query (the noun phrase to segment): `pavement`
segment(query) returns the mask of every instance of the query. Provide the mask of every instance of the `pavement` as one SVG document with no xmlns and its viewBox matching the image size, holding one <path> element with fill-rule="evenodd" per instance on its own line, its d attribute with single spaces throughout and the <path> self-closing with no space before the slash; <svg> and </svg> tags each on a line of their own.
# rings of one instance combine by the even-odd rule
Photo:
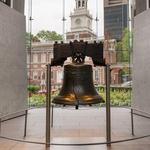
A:
<svg viewBox="0 0 150 150">
<path fill-rule="evenodd" d="M 51 143 L 57 143 L 62 144 L 93 143 L 106 142 L 106 112 L 105 108 L 87 107 L 83 107 L 77 110 L 71 107 L 66 108 L 54 108 L 54 120 L 53 127 L 51 130 Z M 4 136 L 23 140 L 39 142 L 45 142 L 45 109 L 41 108 L 42 109 L 35 109 L 29 110 L 28 116 L 27 133 L 26 138 L 23 138 L 24 128 L 24 117 L 21 117 L 11 120 L 2 123 L 0 136 Z M 135 136 L 131 136 L 131 120 L 130 109 L 126 108 L 111 108 L 111 131 L 112 141 L 118 140 L 122 140 L 146 135 L 150 134 L 150 119 L 145 118 L 137 116 L 134 116 Z M 53 150 L 128 150 L 150 150 L 150 138 L 146 138 L 142 139 L 133 141 L 114 144 L 111 145 L 111 147 L 106 145 L 74 146 L 52 146 L 48 149 Z M 0 139 L 0 150 L 46 150 L 45 145 L 37 144 L 33 144 L 17 142 L 9 141 L 11 140 Z"/>
</svg>

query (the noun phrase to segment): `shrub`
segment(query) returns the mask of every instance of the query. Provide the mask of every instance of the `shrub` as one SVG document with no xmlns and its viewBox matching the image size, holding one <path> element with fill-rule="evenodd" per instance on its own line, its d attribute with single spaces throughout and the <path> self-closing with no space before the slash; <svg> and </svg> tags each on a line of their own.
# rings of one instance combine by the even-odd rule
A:
<svg viewBox="0 0 150 150">
<path fill-rule="evenodd" d="M 27 88 L 30 94 L 31 97 L 32 94 L 36 94 L 40 89 L 40 87 L 38 86 L 33 85 L 29 85 L 28 88 Z"/>
<path fill-rule="evenodd" d="M 110 93 L 110 97 L 111 105 L 114 106 L 131 106 L 131 99 L 132 95 L 131 91 L 132 93 L 131 89 L 115 88 L 117 89 L 112 88 L 114 89 L 111 89 Z M 105 90 L 100 90 L 99 93 L 103 98 L 106 102 L 106 99 Z M 101 106 L 103 106 L 106 104 L 101 104 Z"/>
<path fill-rule="evenodd" d="M 30 99 L 30 107 L 44 107 L 46 103 L 46 96 L 43 94 L 34 95 L 36 94 L 32 95 L 32 97 L 30 97 L 29 101 Z"/>
<path fill-rule="evenodd" d="M 113 106 L 131 106 L 131 95 L 132 97 L 131 92 L 132 92 L 130 88 L 126 89 L 122 88 L 111 88 L 110 94 L 111 104 Z M 45 107 L 46 103 L 46 95 L 44 94 L 33 94 L 31 98 L 30 96 L 30 106 L 33 107 Z M 100 88 L 98 91 L 101 96 L 102 96 L 105 101 L 106 101 L 106 99 L 105 88 Z M 57 91 L 55 92 L 51 95 L 52 100 L 59 92 L 60 91 Z M 105 103 L 101 103 L 100 106 L 105 106 Z"/>
</svg>

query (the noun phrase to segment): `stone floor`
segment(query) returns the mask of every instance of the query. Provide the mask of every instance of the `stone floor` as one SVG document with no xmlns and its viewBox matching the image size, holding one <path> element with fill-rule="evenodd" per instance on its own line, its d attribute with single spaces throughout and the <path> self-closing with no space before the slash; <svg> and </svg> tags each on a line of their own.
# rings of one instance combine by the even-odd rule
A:
<svg viewBox="0 0 150 150">
<path fill-rule="evenodd" d="M 105 126 L 106 126 L 105 108 L 97 109 L 99 108 L 92 108 L 87 107 L 77 110 L 70 108 L 54 108 L 54 126 L 51 133 L 52 143 L 72 143 L 70 144 L 77 143 L 88 143 L 105 142 L 106 138 L 106 130 Z M 111 108 L 112 123 L 111 121 L 112 127 L 112 141 L 116 140 L 120 140 L 134 137 L 131 134 L 131 123 L 130 110 L 125 108 Z M 145 139 L 115 144 L 110 147 L 105 146 L 107 145 L 87 146 L 52 146 L 48 149 L 55 150 L 150 150 L 150 138 L 145 138 Z M 40 142 L 45 142 L 45 109 L 33 109 L 29 111 L 28 117 L 27 136 L 25 140 Z M 1 136 L 11 137 L 23 140 L 24 124 L 24 117 L 22 117 L 2 123 L 1 132 Z M 45 150 L 45 145 L 40 145 L 23 143 L 10 141 L 8 140 L 0 139 L 0 150 Z M 142 118 L 143 117 L 134 116 L 135 129 L 136 137 L 150 134 L 150 119 Z"/>
</svg>

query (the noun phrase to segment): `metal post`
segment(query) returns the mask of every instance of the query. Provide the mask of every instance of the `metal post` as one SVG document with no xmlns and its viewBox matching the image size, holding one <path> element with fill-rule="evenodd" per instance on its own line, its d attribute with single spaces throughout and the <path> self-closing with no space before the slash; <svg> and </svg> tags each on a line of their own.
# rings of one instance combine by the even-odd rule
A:
<svg viewBox="0 0 150 150">
<path fill-rule="evenodd" d="M 28 110 L 25 110 L 25 120 L 24 133 L 24 137 L 26 137 L 27 129 L 27 120 Z"/>
<path fill-rule="evenodd" d="M 51 126 L 53 129 L 53 124 L 54 112 L 54 105 L 52 105 L 52 111 L 51 122 Z"/>
<path fill-rule="evenodd" d="M 149 0 L 146 0 L 146 8 L 148 11 L 149 7 Z"/>
<path fill-rule="evenodd" d="M 10 7 L 13 8 L 14 2 L 14 0 L 11 0 L 10 3 Z"/>
<path fill-rule="evenodd" d="M 65 42 L 65 20 L 66 22 L 65 13 L 65 0 L 63 0 L 63 15 L 62 19 L 63 23 L 63 39 Z"/>
<path fill-rule="evenodd" d="M 96 40 L 98 40 L 98 21 L 99 23 L 98 14 L 98 8 L 99 4 L 98 6 L 98 0 L 96 0 L 96 20 L 95 18 L 96 24 Z"/>
<path fill-rule="evenodd" d="M 1 133 L 1 125 L 2 119 L 0 117 L 0 135 Z"/>
<path fill-rule="evenodd" d="M 29 62 L 29 69 L 28 67 L 29 74 L 29 78 L 28 83 L 30 86 L 31 82 L 31 74 L 32 66 L 31 68 L 32 63 L 31 65 L 32 61 L 32 20 L 33 22 L 32 13 L 32 0 L 29 0 L 29 3 L 28 10 L 29 8 L 28 13 L 29 18 L 28 25 L 28 29 L 30 41 L 29 46 L 29 59 L 30 57 Z M 31 101 L 30 96 L 30 95 L 29 93 L 28 105 L 30 109 L 31 102 L 29 101 Z"/>
<path fill-rule="evenodd" d="M 50 123 L 51 125 L 50 121 L 51 123 L 50 119 L 51 115 L 51 66 L 49 63 L 47 66 L 47 88 L 46 103 L 46 147 L 50 147 L 50 137 L 51 133 L 50 135 L 51 126 Z"/>
<path fill-rule="evenodd" d="M 110 141 L 111 143 L 111 117 L 110 102 L 110 65 L 107 64 L 106 67 L 106 130 L 107 142 L 110 143 L 106 145 L 108 146 L 111 146 Z"/>
<path fill-rule="evenodd" d="M 135 135 L 134 132 L 134 120 L 133 113 L 133 109 L 131 107 L 131 125 L 132 135 L 134 136 Z"/>
</svg>

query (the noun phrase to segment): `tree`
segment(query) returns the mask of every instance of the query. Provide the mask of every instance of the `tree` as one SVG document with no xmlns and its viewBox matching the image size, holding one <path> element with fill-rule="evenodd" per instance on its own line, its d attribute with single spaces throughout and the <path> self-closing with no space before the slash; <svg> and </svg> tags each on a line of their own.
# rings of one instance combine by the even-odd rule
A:
<svg viewBox="0 0 150 150">
<path fill-rule="evenodd" d="M 32 42 L 40 42 L 39 38 L 37 36 L 33 36 L 32 38 Z"/>
<path fill-rule="evenodd" d="M 132 45 L 131 46 L 132 42 L 132 38 L 133 36 L 132 34 L 129 30 L 128 28 L 125 28 L 123 32 L 123 35 L 121 41 L 118 42 L 116 46 L 117 54 L 117 60 L 120 62 L 129 62 L 130 57 L 130 53 Z"/>
<path fill-rule="evenodd" d="M 40 89 L 40 87 L 38 86 L 33 85 L 29 85 L 27 89 L 28 89 L 30 96 L 33 94 L 36 94 Z"/>
<path fill-rule="evenodd" d="M 54 31 L 42 30 L 38 32 L 36 36 L 40 39 L 44 40 L 45 41 L 53 41 L 62 40 L 63 39 L 62 36 Z"/>
<path fill-rule="evenodd" d="M 27 32 L 26 33 L 26 38 L 25 36 L 26 40 L 26 47 L 29 48 L 30 46 L 30 42 L 40 42 L 39 38 L 36 36 Z"/>
<path fill-rule="evenodd" d="M 123 32 L 122 45 L 122 49 L 124 50 L 128 50 L 129 51 L 132 46 L 132 43 L 133 35 L 129 30 L 128 28 L 125 28 Z"/>
<path fill-rule="evenodd" d="M 32 37 L 30 37 L 30 33 L 26 32 L 25 38 L 26 42 L 26 48 L 29 48 L 30 46 L 30 38 L 31 38 L 33 37 L 32 33 L 31 36 Z"/>
</svg>

